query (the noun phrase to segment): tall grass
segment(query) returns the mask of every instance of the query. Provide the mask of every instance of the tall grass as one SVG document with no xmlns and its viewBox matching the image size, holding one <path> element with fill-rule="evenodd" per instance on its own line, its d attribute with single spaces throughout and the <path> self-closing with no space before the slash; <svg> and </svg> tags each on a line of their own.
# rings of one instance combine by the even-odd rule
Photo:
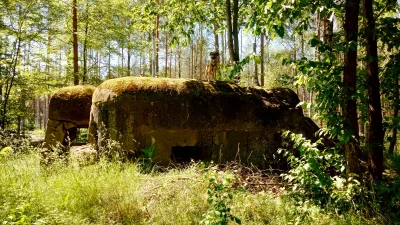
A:
<svg viewBox="0 0 400 225">
<path fill-rule="evenodd" d="M 164 224 L 199 224 L 203 217 L 210 209 L 207 200 L 208 182 L 199 166 L 192 166 L 185 169 L 172 169 L 162 173 L 158 172 L 142 173 L 137 164 L 124 164 L 101 161 L 91 165 L 83 167 L 66 166 L 63 162 L 43 169 L 40 165 L 40 160 L 37 153 L 33 152 L 28 154 L 0 158 L 0 221 L 4 224 L 11 224 L 18 221 L 22 224 Z M 371 224 L 379 222 L 364 220 L 362 215 L 352 214 L 338 215 L 324 213 L 317 207 L 305 202 L 301 208 L 285 197 L 274 197 L 272 193 L 262 192 L 256 194 L 245 191 L 235 191 L 230 207 L 232 214 L 239 218 L 243 224 Z"/>
</svg>

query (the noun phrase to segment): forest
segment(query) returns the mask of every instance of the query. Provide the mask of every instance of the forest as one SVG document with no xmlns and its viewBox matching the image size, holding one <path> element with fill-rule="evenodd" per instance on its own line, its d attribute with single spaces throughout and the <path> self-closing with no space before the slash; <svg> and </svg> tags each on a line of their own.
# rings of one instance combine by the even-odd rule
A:
<svg viewBox="0 0 400 225">
<path fill-rule="evenodd" d="M 175 0 L 0 0 L 0 221 L 4 224 L 398 224 L 400 220 L 400 156 L 398 130 L 400 126 L 400 1 L 392 0 Z M 67 86 L 86 85 L 98 86 L 109 79 L 135 77 L 190 79 L 212 83 L 216 81 L 230 82 L 242 88 L 289 88 L 297 94 L 303 113 L 318 125 L 317 140 L 312 141 L 299 134 L 288 131 L 283 133 L 283 137 L 292 143 L 296 153 L 288 149 L 276 149 L 277 153 L 287 157 L 288 170 L 264 170 L 235 163 L 222 165 L 211 162 L 193 162 L 183 167 L 159 168 L 152 163 L 153 145 L 142 149 L 143 156 L 134 163 L 128 163 L 119 156 L 110 160 L 101 158 L 89 163 L 65 163 L 65 159 L 54 159 L 54 165 L 45 167 L 41 164 L 40 147 L 49 118 L 49 102 L 54 91 Z M 215 77 L 210 80 L 207 74 L 216 61 Z M 107 142 L 110 148 L 121 147 L 118 143 Z M 88 138 L 83 129 L 80 138 Z"/>
</svg>

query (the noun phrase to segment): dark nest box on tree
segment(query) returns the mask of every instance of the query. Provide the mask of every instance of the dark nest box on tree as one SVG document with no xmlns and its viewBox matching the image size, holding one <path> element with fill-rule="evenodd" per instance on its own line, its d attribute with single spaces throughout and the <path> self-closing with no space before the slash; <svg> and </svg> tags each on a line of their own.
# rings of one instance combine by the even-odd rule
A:
<svg viewBox="0 0 400 225">
<path fill-rule="evenodd" d="M 311 139 L 318 128 L 310 119 L 303 116 L 302 108 L 297 107 L 299 100 L 296 94 L 290 89 L 278 88 L 269 90 L 258 88 L 244 88 L 232 83 L 224 82 L 204 82 L 192 80 L 181 79 L 126 77 L 106 81 L 97 87 L 93 95 L 89 129 L 89 141 L 101 152 L 111 140 L 117 141 L 128 156 L 137 157 L 144 148 L 150 146 L 155 141 L 156 150 L 154 158 L 154 162 L 160 165 L 167 165 L 172 162 L 186 162 L 192 160 L 212 160 L 219 163 L 235 160 L 239 160 L 243 163 L 252 164 L 260 168 L 280 167 L 279 156 L 276 151 L 283 145 L 281 132 L 287 130 L 302 134 Z"/>
</svg>

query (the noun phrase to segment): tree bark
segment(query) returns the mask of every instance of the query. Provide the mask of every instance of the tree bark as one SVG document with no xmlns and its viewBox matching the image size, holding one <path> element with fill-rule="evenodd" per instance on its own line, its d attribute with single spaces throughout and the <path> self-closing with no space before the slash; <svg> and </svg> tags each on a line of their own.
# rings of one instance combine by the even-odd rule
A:
<svg viewBox="0 0 400 225">
<path fill-rule="evenodd" d="M 384 135 L 382 121 L 382 110 L 380 98 L 380 86 L 378 64 L 377 42 L 373 9 L 373 0 L 363 0 L 364 11 L 367 24 L 366 29 L 366 46 L 367 68 L 368 103 L 370 130 L 369 141 L 369 168 L 370 182 L 382 179 L 382 174 L 384 170 L 383 159 L 383 143 Z"/>
<path fill-rule="evenodd" d="M 388 150 L 389 154 L 393 155 L 397 140 L 397 128 L 398 124 L 397 120 L 399 109 L 399 81 L 398 76 L 396 76 L 395 81 L 395 85 L 394 94 L 395 96 L 393 100 L 394 101 L 394 105 L 393 118 L 395 121 L 393 124 L 392 135 L 390 142 L 389 148 Z"/>
<path fill-rule="evenodd" d="M 83 46 L 83 71 L 82 84 L 85 84 L 87 79 L 87 48 L 88 29 L 88 21 L 85 26 L 85 38 Z"/>
<path fill-rule="evenodd" d="M 155 64 L 155 76 L 158 76 L 159 68 L 159 17 L 158 13 L 156 17 L 155 32 Z M 157 4 L 159 4 L 159 1 L 157 1 Z"/>
<path fill-rule="evenodd" d="M 260 71 L 261 69 L 260 73 L 261 79 L 260 78 L 261 82 L 260 84 L 263 88 L 264 84 L 264 41 L 265 35 L 263 32 L 261 35 L 261 39 L 260 43 L 261 41 L 260 48 L 261 46 L 260 61 L 261 65 L 260 66 Z"/>
<path fill-rule="evenodd" d="M 228 38 L 227 42 L 230 58 L 231 63 L 237 62 L 236 61 L 234 48 L 233 37 L 232 19 L 231 10 L 231 4 L 230 0 L 226 0 L 226 11 L 227 29 L 227 34 Z"/>
<path fill-rule="evenodd" d="M 254 62 L 254 70 L 255 68 L 253 80 L 253 85 L 258 86 L 260 86 L 258 79 L 258 69 L 257 62 Z M 256 42 L 256 38 L 255 36 L 253 47 L 253 51 L 255 55 L 257 51 L 256 52 L 257 48 L 256 50 L 257 43 Z"/>
<path fill-rule="evenodd" d="M 169 33 L 165 32 L 165 77 L 167 77 L 168 73 L 168 34 Z"/>
<path fill-rule="evenodd" d="M 79 76 L 78 57 L 78 27 L 77 8 L 77 0 L 73 0 L 73 6 L 72 4 L 73 10 L 73 62 L 74 72 L 73 70 L 74 85 L 78 85 L 79 83 Z"/>
<path fill-rule="evenodd" d="M 358 25 L 358 20 L 360 0 L 346 0 L 345 7 L 345 20 L 344 24 L 345 38 L 346 42 L 351 45 L 348 51 L 345 53 L 344 60 L 343 85 L 346 92 L 344 101 L 343 116 L 344 122 L 343 126 L 345 135 L 350 136 L 349 140 L 345 145 L 345 156 L 347 164 L 347 168 L 346 172 L 348 176 L 351 174 L 355 174 L 359 176 L 358 180 L 362 181 L 363 170 L 360 161 L 362 156 L 359 144 L 358 119 L 357 116 L 357 105 L 354 96 L 356 92 L 357 64 L 357 47 Z"/>
<path fill-rule="evenodd" d="M 199 70 L 199 78 L 200 80 L 204 79 L 202 77 L 203 73 L 202 68 L 203 70 L 203 36 L 202 27 L 201 23 L 199 27 L 200 31 L 199 30 L 200 34 L 200 40 L 199 44 L 200 50 L 199 61 L 200 59 Z"/>
<path fill-rule="evenodd" d="M 240 57 L 239 56 L 239 32 L 238 21 L 239 7 L 238 0 L 233 0 L 233 4 L 232 19 L 232 33 L 234 41 L 234 56 L 235 62 L 239 62 Z"/>
</svg>

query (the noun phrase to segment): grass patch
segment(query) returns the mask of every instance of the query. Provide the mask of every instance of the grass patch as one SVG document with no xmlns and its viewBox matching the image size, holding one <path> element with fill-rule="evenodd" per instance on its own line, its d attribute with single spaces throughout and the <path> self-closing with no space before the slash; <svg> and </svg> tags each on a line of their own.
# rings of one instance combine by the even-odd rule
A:
<svg viewBox="0 0 400 225">
<path fill-rule="evenodd" d="M 41 168 L 38 153 L 33 152 L 28 154 L 0 158 L 0 221 L 4 224 L 12 224 L 19 221 L 19 224 L 188 224 L 199 224 L 212 208 L 208 202 L 209 180 L 210 174 L 217 173 L 219 177 L 233 176 L 230 171 L 205 170 L 198 165 L 190 166 L 184 169 L 170 169 L 166 172 L 152 172 L 143 174 L 137 164 L 124 164 L 100 161 L 92 165 L 79 168 L 75 167 L 55 164 L 48 168 Z M 379 221 L 363 219 L 362 215 L 354 213 L 339 214 L 325 213 L 318 207 L 306 202 L 300 206 L 284 195 L 276 196 L 271 192 L 263 191 L 255 193 L 242 188 L 232 188 L 232 199 L 228 202 L 231 214 L 240 219 L 242 224 L 379 224 Z"/>
</svg>

